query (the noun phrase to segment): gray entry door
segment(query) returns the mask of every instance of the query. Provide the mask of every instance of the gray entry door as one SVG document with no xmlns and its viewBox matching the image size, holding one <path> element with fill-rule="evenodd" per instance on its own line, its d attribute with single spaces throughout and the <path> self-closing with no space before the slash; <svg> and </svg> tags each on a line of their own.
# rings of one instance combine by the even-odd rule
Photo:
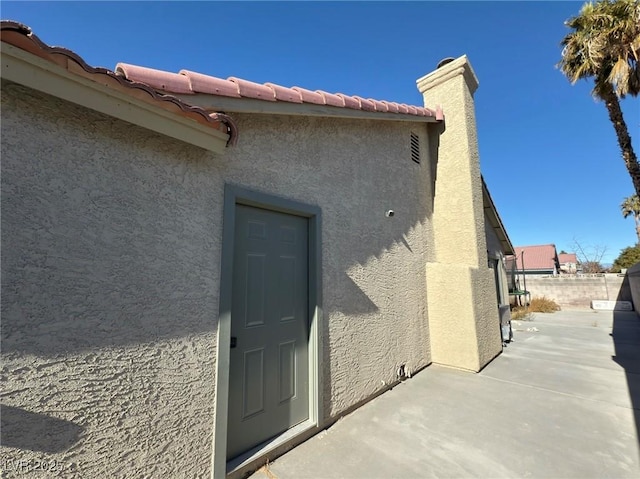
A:
<svg viewBox="0 0 640 479">
<path fill-rule="evenodd" d="M 237 204 L 236 209 L 231 322 L 231 337 L 229 388 L 227 458 L 230 459 L 309 418 L 308 331 L 308 218 L 300 217 Z"/>
</svg>

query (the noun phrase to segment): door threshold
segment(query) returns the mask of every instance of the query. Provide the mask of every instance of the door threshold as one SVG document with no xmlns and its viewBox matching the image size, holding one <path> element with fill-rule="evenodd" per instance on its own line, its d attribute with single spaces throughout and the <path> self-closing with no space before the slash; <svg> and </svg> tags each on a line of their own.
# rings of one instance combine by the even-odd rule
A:
<svg viewBox="0 0 640 479">
<path fill-rule="evenodd" d="M 226 465 L 226 471 L 227 477 L 231 478 L 240 477 L 249 470 L 251 466 L 257 466 L 282 454 L 285 450 L 284 446 L 288 446 L 292 447 L 305 440 L 313 434 L 306 434 L 316 428 L 316 423 L 311 420 L 307 420 L 271 438 L 248 451 L 228 461 Z M 294 443 L 295 438 L 299 440 Z"/>
</svg>

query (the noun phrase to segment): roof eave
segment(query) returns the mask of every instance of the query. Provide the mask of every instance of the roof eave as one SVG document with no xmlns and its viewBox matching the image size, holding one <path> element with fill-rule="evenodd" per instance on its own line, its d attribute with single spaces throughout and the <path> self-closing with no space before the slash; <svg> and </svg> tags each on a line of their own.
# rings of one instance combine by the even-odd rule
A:
<svg viewBox="0 0 640 479">
<path fill-rule="evenodd" d="M 60 66 L 5 42 L 1 42 L 2 71 L 1 78 L 8 80 L 91 109 L 219 154 L 224 152 L 230 136 L 211 127 L 205 126 L 194 120 L 181 116 L 118 90 L 76 74 Z"/>
<path fill-rule="evenodd" d="M 503 248 L 503 253 L 506 255 L 515 255 L 515 250 L 512 244 L 496 208 L 485 181 L 481 176 L 483 193 L 483 203 L 484 209 L 488 216 L 491 224 Z"/>
<path fill-rule="evenodd" d="M 429 123 L 441 122 L 433 116 L 419 116 L 407 114 L 369 111 L 306 103 L 297 103 L 278 101 L 269 101 L 257 99 L 227 97 L 223 96 L 197 93 L 193 94 L 178 94 L 172 93 L 173 96 L 191 104 L 197 105 L 205 110 L 230 113 L 273 114 L 300 116 L 329 117 L 351 119 L 364 119 Z"/>
</svg>

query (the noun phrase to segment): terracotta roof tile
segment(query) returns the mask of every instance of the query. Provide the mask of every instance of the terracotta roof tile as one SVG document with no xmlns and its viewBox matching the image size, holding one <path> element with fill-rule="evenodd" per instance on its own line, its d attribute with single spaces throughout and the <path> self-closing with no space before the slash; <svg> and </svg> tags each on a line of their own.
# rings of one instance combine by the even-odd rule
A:
<svg viewBox="0 0 640 479">
<path fill-rule="evenodd" d="M 367 111 L 376 111 L 375 105 L 372 101 L 358 96 L 354 96 L 354 98 L 360 102 L 360 106 L 362 110 Z"/>
<path fill-rule="evenodd" d="M 357 109 L 361 109 L 360 103 L 359 102 L 356 98 L 340 93 L 336 93 L 336 95 L 343 99 L 345 108 Z"/>
<path fill-rule="evenodd" d="M 203 109 L 191 105 L 171 95 L 159 95 L 157 91 L 173 94 L 205 94 L 236 98 L 248 98 L 272 102 L 307 103 L 374 112 L 392 113 L 405 115 L 433 117 L 440 122 L 444 117 L 440 106 L 433 110 L 419 106 L 413 106 L 340 93 L 329 93 L 321 90 L 313 91 L 299 87 L 290 88 L 272 83 L 261 84 L 235 77 L 224 79 L 184 69 L 174 73 L 142 66 L 123 63 L 117 63 L 115 72 L 104 68 L 89 67 L 75 52 L 59 47 L 51 47 L 41 42 L 27 27 L 16 22 L 2 21 L 3 40 L 13 35 L 11 40 L 6 40 L 22 49 L 84 76 L 95 78 L 100 75 L 116 79 L 119 85 L 146 91 L 156 101 L 171 102 L 188 115 L 197 114 L 207 122 L 216 121 Z"/>
<path fill-rule="evenodd" d="M 267 86 L 247 80 L 242 79 L 235 77 L 229 77 L 228 80 L 237 84 L 239 92 L 242 97 L 251 98 L 269 101 L 276 101 L 275 92 Z"/>
<path fill-rule="evenodd" d="M 210 125 L 222 123 L 226 125 L 230 138 L 230 143 L 234 143 L 238 132 L 232 119 L 222 114 L 209 114 L 204 109 L 192 105 L 170 94 L 205 94 L 236 98 L 248 98 L 271 102 L 306 103 L 373 112 L 391 113 L 404 115 L 434 117 L 438 122 L 444 119 L 441 107 L 437 107 L 435 111 L 428 108 L 347 95 L 342 93 L 330 93 L 319 90 L 313 91 L 299 87 L 290 88 L 272 83 L 261 84 L 235 77 L 224 79 L 184 69 L 178 73 L 174 73 L 136 65 L 118 63 L 115 72 L 104 68 L 89 67 L 75 52 L 59 47 L 50 47 L 39 40 L 29 28 L 16 22 L 2 21 L 2 37 L 4 41 L 61 66 L 69 71 L 96 81 L 100 81 L 113 87 L 129 89 L 131 95 L 161 104 L 164 108 L 176 111 Z"/>
<path fill-rule="evenodd" d="M 154 84 L 146 82 L 139 82 L 126 78 L 127 73 L 123 70 L 120 74 L 105 68 L 89 66 L 82 58 L 73 51 L 60 47 L 52 47 L 41 41 L 27 26 L 15 21 L 0 21 L 0 36 L 2 41 L 57 65 L 71 73 L 120 91 L 140 100 L 154 104 L 164 109 L 192 119 L 211 128 L 222 130 L 229 134 L 229 144 L 235 144 L 237 137 L 237 128 L 233 120 L 226 115 L 219 113 L 210 113 L 199 107 L 193 106 L 173 96 L 160 93 L 156 90 L 171 90 L 175 92 L 192 92 L 187 79 L 179 75 L 136 66 L 127 66 L 127 70 L 147 79 Z"/>
<path fill-rule="evenodd" d="M 344 98 L 338 95 L 329 93 L 319 90 L 315 91 L 323 97 L 324 104 L 332 106 L 341 107 L 339 108 L 345 107 L 345 103 Z"/>
<path fill-rule="evenodd" d="M 443 118 L 441 109 L 432 110 L 421 106 L 413 106 L 348 95 L 341 93 L 331 93 L 320 90 L 313 91 L 299 87 L 287 87 L 272 83 L 261 84 L 235 77 L 223 79 L 183 69 L 177 74 L 127 64 L 119 63 L 115 69 L 131 80 L 147 84 L 164 91 L 183 94 L 199 93 L 229 97 L 256 99 L 266 101 L 276 101 L 292 103 L 306 103 L 373 112 L 395 113 L 414 116 L 433 117 L 440 122 Z"/>
<path fill-rule="evenodd" d="M 394 113 L 399 113 L 399 107 L 398 103 L 394 102 L 381 101 L 387 105 L 388 109 L 389 112 Z"/>
<path fill-rule="evenodd" d="M 184 75 L 162 71 L 140 66 L 123 63 L 119 63 L 116 67 L 115 72 L 129 79 L 134 81 L 138 78 L 144 79 L 140 81 L 158 90 L 175 93 L 188 94 L 193 93 L 190 84 L 189 78 Z"/>
<path fill-rule="evenodd" d="M 323 96 L 320 93 L 311 91 L 300 87 L 295 86 L 291 88 L 300 93 L 302 99 L 304 103 L 321 104 L 325 104 Z"/>
<path fill-rule="evenodd" d="M 181 70 L 180 74 L 184 76 L 188 79 L 192 92 L 240 98 L 241 97 L 237 84 L 231 81 L 205 75 L 187 70 Z"/>
<path fill-rule="evenodd" d="M 373 99 L 369 99 L 369 101 L 373 103 L 375 110 L 381 112 L 387 112 L 389 111 L 388 106 L 386 102 L 380 101 Z"/>
<path fill-rule="evenodd" d="M 303 102 L 301 94 L 296 90 L 271 83 L 266 83 L 265 85 L 273 90 L 275 95 L 275 100 L 297 103 L 301 103 Z"/>
</svg>

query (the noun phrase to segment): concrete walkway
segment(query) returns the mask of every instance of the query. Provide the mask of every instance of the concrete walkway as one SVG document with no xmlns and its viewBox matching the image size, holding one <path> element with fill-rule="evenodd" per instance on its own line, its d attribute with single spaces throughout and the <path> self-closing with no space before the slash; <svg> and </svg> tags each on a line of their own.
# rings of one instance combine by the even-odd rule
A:
<svg viewBox="0 0 640 479">
<path fill-rule="evenodd" d="M 359 478 L 640 478 L 638 427 L 640 419 L 640 321 L 634 313 L 564 311 L 553 314 L 535 314 L 533 320 L 514 323 L 514 342 L 478 375 L 433 365 L 339 421 L 332 427 L 297 447 L 253 475 L 253 479 Z"/>
</svg>

